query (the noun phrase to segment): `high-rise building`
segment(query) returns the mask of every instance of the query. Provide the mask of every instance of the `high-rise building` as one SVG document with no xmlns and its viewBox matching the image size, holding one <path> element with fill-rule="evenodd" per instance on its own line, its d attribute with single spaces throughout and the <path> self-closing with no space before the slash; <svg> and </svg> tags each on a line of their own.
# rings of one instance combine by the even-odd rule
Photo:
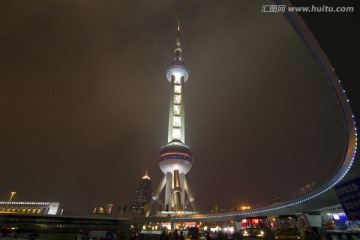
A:
<svg viewBox="0 0 360 240">
<path fill-rule="evenodd" d="M 139 217 L 143 216 L 147 209 L 152 198 L 152 195 L 151 180 L 146 173 L 141 179 L 139 183 L 139 187 L 138 188 L 134 190 L 134 195 L 131 212 L 133 217 L 134 216 Z"/>
<path fill-rule="evenodd" d="M 159 186 L 153 195 L 153 199 L 159 203 L 162 209 L 160 210 L 167 212 L 172 212 L 175 214 L 179 211 L 185 211 L 187 205 L 191 203 L 193 211 L 196 211 L 194 198 L 190 190 L 185 176 L 191 168 L 193 162 L 192 153 L 189 147 L 185 145 L 185 119 L 184 96 L 184 86 L 188 79 L 189 71 L 181 56 L 182 50 L 180 39 L 180 24 L 178 24 L 176 45 L 175 48 L 175 57 L 167 69 L 166 74 L 167 78 L 171 85 L 170 96 L 169 122 L 168 131 L 168 144 L 161 149 L 158 159 L 160 168 L 163 172 L 164 176 Z M 165 187 L 165 198 L 163 202 L 160 198 L 160 194 Z"/>
</svg>

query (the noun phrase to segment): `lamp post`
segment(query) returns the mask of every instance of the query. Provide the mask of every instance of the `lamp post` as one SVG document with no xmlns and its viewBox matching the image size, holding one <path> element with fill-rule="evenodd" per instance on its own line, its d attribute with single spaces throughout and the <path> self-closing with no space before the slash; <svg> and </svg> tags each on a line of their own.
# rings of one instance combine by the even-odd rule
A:
<svg viewBox="0 0 360 240">
<path fill-rule="evenodd" d="M 12 199 L 16 193 L 17 192 L 11 192 L 11 193 L 8 203 L 10 203 Z"/>
<path fill-rule="evenodd" d="M 8 207 L 12 199 L 16 193 L 17 192 L 13 192 L 9 193 L 11 194 L 8 202 L 6 206 L 5 212 L 6 211 L 8 210 Z M 10 208 L 9 211 L 10 213 Z"/>
</svg>

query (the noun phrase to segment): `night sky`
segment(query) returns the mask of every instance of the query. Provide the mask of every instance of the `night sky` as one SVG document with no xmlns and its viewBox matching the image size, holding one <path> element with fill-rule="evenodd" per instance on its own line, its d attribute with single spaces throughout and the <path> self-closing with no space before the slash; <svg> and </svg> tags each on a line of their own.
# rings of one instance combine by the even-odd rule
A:
<svg viewBox="0 0 360 240">
<path fill-rule="evenodd" d="M 232 209 L 241 204 L 253 204 L 276 198 L 320 178 L 340 159 L 343 149 L 344 130 L 339 109 L 322 72 L 313 58 L 282 14 L 261 13 L 262 4 L 274 4 L 270 1 L 230 0 L 190 0 L 58 1 L 1 1 L 0 13 L 0 158 L 2 164 L 0 178 L 0 200 L 7 201 L 11 191 L 17 191 L 13 201 L 59 201 L 71 207 L 75 213 L 89 213 L 95 206 L 108 203 L 129 204 L 141 177 L 148 171 L 154 190 L 163 175 L 157 163 L 157 155 L 167 140 L 170 85 L 166 78 L 165 71 L 174 54 L 177 20 L 181 21 L 182 58 L 190 70 L 189 79 L 185 86 L 186 140 L 194 155 L 194 164 L 187 176 L 190 187 L 195 194 L 198 207 L 204 212 L 215 204 Z M 329 57 L 344 65 L 348 62 L 360 62 L 351 51 L 350 58 L 336 58 L 346 46 L 345 42 L 352 37 L 353 31 L 345 32 L 335 46 L 333 38 L 328 44 L 328 49 L 336 48 L 338 52 Z M 326 38 L 334 35 L 331 31 L 325 31 L 320 37 Z M 339 24 L 330 30 L 337 31 L 347 27 Z M 321 21 L 330 15 L 320 14 L 316 17 Z M 347 81 L 358 81 L 349 75 Z M 335 15 L 340 19 L 346 19 L 345 15 Z"/>
</svg>

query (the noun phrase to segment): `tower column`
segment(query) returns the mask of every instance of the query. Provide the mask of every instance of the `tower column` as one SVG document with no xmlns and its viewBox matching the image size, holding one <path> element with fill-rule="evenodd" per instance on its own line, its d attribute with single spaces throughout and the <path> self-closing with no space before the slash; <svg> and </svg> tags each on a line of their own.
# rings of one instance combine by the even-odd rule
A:
<svg viewBox="0 0 360 240">
<path fill-rule="evenodd" d="M 168 132 L 168 142 L 171 142 L 173 140 L 180 140 L 181 142 L 185 142 L 185 119 L 184 96 L 184 77 L 177 74 L 171 75 L 169 80 L 171 84 L 170 93 L 169 121 Z"/>
<path fill-rule="evenodd" d="M 174 122 L 173 124 L 174 112 L 174 95 L 175 81 L 175 77 L 172 77 L 171 79 L 170 90 L 171 94 L 170 95 L 170 100 L 169 113 L 169 117 L 168 134 L 168 142 L 170 142 L 173 138 L 173 128 Z"/>
<path fill-rule="evenodd" d="M 174 187 L 173 191 L 174 205 L 174 211 L 178 211 L 182 210 L 181 203 L 181 194 L 182 192 L 180 186 L 180 179 L 179 170 L 175 170 L 174 173 Z"/>
<path fill-rule="evenodd" d="M 180 83 L 181 89 L 181 139 L 185 144 L 185 115 L 184 92 L 184 77 L 181 77 Z"/>
<path fill-rule="evenodd" d="M 170 211 L 172 208 L 172 173 L 168 172 L 167 171 L 166 175 L 165 196 L 165 203 L 164 210 Z"/>
</svg>

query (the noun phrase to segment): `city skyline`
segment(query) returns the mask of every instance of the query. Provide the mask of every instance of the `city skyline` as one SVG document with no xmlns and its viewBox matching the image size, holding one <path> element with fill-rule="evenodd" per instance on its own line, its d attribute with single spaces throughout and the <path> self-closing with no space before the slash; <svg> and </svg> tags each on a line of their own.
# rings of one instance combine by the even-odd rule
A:
<svg viewBox="0 0 360 240">
<path fill-rule="evenodd" d="M 326 171 L 326 167 L 335 163 L 342 150 L 342 126 L 337 106 L 319 68 L 284 17 L 280 15 L 260 13 L 262 4 L 245 1 L 231 1 L 227 4 L 212 2 L 205 6 L 204 1 L 153 3 L 144 9 L 132 2 L 85 3 L 40 2 L 34 6 L 25 4 L 19 9 L 10 3 L 0 10 L 1 48 L 1 98 L 3 117 L 1 121 L 1 157 L 10 170 L 2 173 L 0 189 L 2 200 L 7 200 L 10 191 L 16 191 L 15 201 L 56 201 L 72 203 L 74 208 L 91 211 L 93 206 L 110 202 L 120 204 L 131 202 L 132 192 L 138 183 L 138 179 L 146 170 L 156 184 L 160 181 L 162 174 L 157 165 L 157 153 L 167 143 L 168 99 L 168 86 L 164 70 L 173 56 L 174 28 L 179 18 L 182 24 L 187 63 L 191 68 L 191 79 L 186 88 L 187 132 L 186 140 L 194 153 L 194 165 L 188 177 L 199 208 L 203 211 L 215 204 L 231 207 L 270 200 L 307 184 Z M 293 175 L 282 174 L 289 170 Z M 80 204 L 87 201 L 89 206 Z"/>
</svg>

